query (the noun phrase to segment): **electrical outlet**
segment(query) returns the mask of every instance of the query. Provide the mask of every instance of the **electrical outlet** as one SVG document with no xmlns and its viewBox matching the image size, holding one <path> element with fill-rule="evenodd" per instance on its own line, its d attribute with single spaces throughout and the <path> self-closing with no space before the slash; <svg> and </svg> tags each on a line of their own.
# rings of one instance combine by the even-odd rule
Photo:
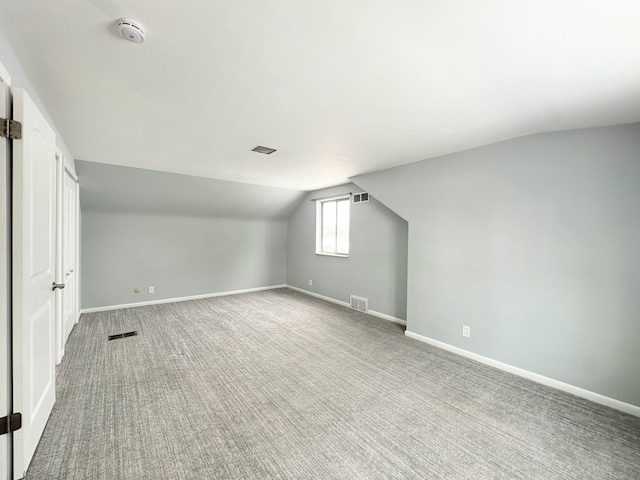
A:
<svg viewBox="0 0 640 480">
<path fill-rule="evenodd" d="M 154 286 L 149 286 L 148 291 L 149 294 L 151 294 L 155 293 L 155 289 Z"/>
<path fill-rule="evenodd" d="M 313 279 L 309 279 L 309 286 L 312 286 L 313 285 L 312 280 Z"/>
<path fill-rule="evenodd" d="M 465 325 L 463 325 L 462 328 L 462 336 L 468 338 L 470 338 L 470 327 Z"/>
</svg>

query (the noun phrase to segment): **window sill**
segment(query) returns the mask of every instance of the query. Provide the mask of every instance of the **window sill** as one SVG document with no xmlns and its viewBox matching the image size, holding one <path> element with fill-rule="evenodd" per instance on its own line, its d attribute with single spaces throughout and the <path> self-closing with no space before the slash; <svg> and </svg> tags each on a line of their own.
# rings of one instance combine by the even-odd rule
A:
<svg viewBox="0 0 640 480">
<path fill-rule="evenodd" d="M 322 256 L 336 257 L 343 258 L 347 258 L 350 256 L 347 254 L 339 254 L 329 253 L 317 252 L 314 254 Z"/>
</svg>

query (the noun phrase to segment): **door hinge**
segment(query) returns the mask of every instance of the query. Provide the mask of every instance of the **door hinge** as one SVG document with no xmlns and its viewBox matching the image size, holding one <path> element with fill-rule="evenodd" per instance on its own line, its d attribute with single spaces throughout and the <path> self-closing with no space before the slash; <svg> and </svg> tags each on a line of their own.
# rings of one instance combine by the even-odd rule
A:
<svg viewBox="0 0 640 480">
<path fill-rule="evenodd" d="M 0 418 L 0 436 L 21 429 L 22 423 L 22 417 L 21 413 L 14 413 L 7 416 Z"/>
<path fill-rule="evenodd" d="M 20 122 L 14 120 L 6 119 L 0 119 L 0 137 L 5 137 L 9 139 L 22 139 L 22 126 Z"/>
</svg>

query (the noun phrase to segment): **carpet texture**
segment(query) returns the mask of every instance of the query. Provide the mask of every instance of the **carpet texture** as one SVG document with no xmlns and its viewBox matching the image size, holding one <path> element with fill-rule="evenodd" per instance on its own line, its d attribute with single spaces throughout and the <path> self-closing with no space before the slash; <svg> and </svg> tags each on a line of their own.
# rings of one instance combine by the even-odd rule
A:
<svg viewBox="0 0 640 480">
<path fill-rule="evenodd" d="M 640 479 L 640 419 L 477 363 L 405 337 L 401 326 L 288 290 L 281 289 L 231 296 L 86 314 L 73 331 L 57 374 L 57 403 L 26 477 L 30 479 L 546 479 Z M 108 341 L 108 335 L 137 330 L 137 336 Z"/>
</svg>

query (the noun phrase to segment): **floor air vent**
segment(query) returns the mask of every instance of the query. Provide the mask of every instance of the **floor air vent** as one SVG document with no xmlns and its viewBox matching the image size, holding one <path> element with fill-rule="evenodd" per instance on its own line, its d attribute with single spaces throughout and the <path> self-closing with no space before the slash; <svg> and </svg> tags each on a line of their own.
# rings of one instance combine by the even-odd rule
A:
<svg viewBox="0 0 640 480">
<path fill-rule="evenodd" d="M 108 338 L 109 341 L 112 340 L 124 338 L 138 335 L 137 331 L 129 331 L 131 332 L 127 332 L 118 334 L 109 335 Z"/>
<path fill-rule="evenodd" d="M 368 309 L 368 299 L 352 295 L 350 297 L 350 308 L 356 310 L 366 313 Z"/>
</svg>

